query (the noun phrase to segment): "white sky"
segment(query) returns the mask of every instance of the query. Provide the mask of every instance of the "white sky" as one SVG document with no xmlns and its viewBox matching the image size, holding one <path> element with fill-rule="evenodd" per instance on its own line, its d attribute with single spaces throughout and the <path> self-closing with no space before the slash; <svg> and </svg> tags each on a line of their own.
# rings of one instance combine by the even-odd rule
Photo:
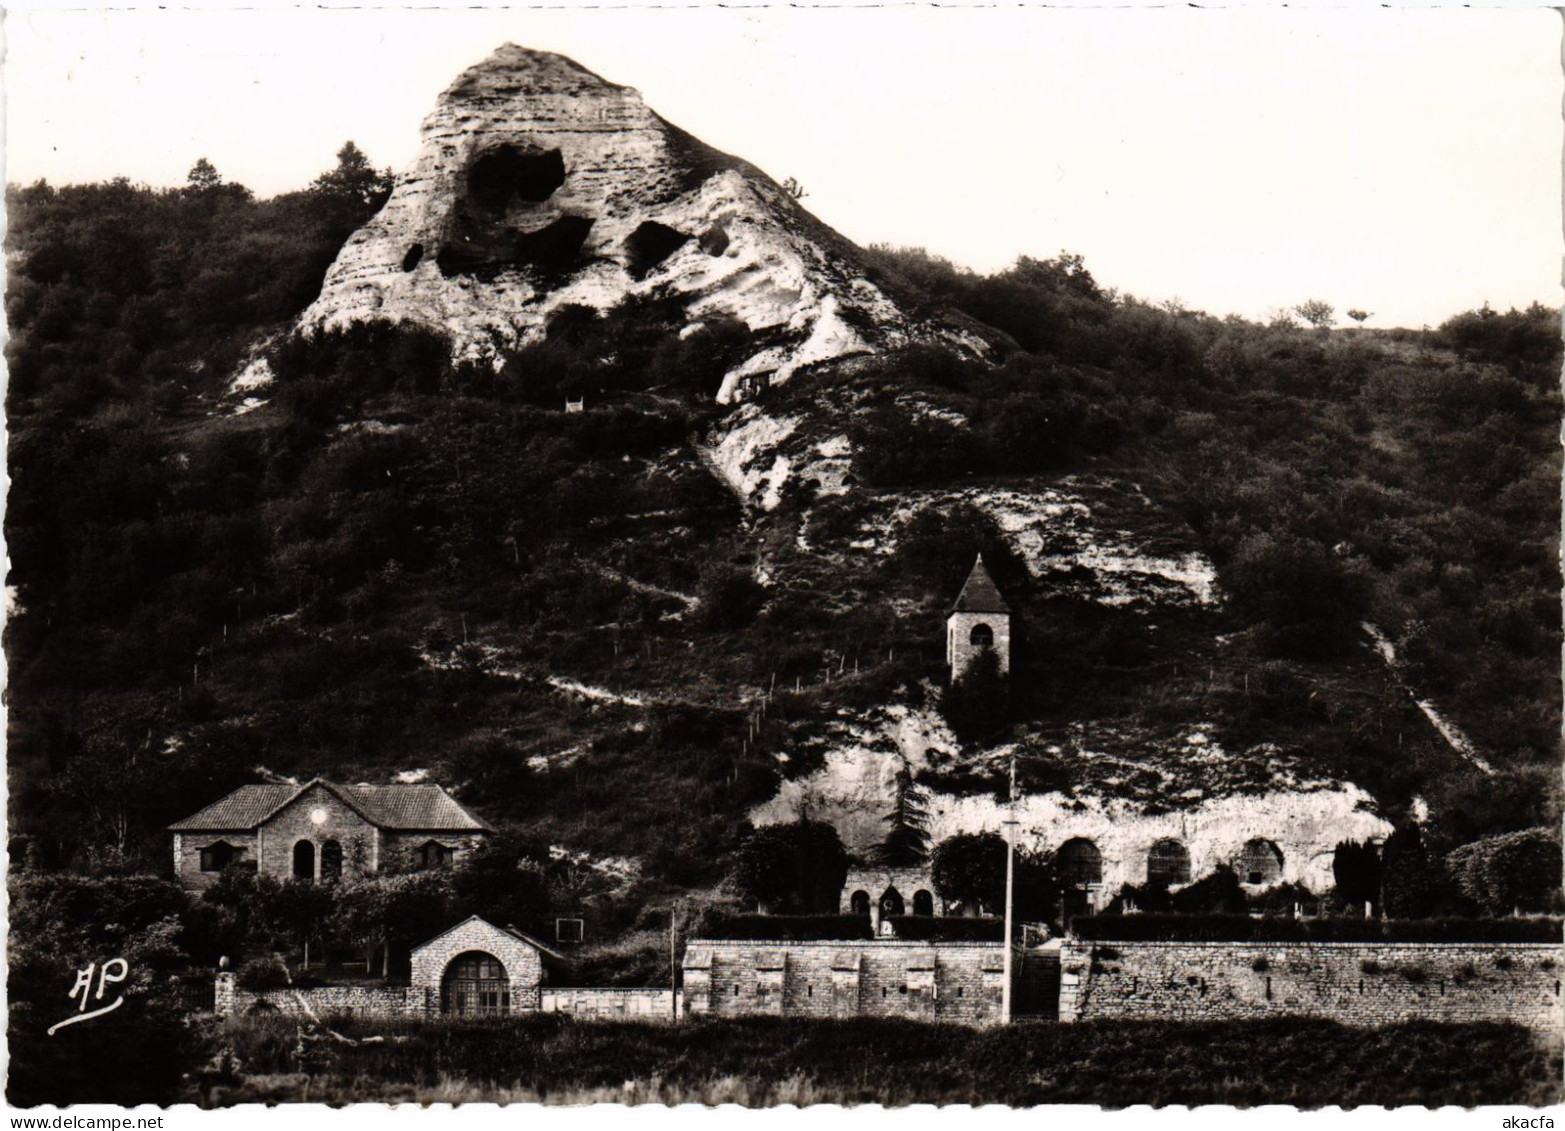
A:
<svg viewBox="0 0 1565 1131">
<path fill-rule="evenodd" d="M 304 186 L 350 137 L 379 165 L 407 166 L 416 152 L 419 122 L 455 75 L 505 41 L 564 52 L 606 78 L 638 88 L 654 110 L 708 142 L 808 188 L 806 206 L 855 241 L 916 244 L 986 272 L 1024 255 L 1079 251 L 1101 283 L 1146 297 L 1255 317 L 1313 296 L 1375 312 L 1371 325 L 1420 325 L 1481 304 L 1558 303 L 1562 245 L 1560 16 L 1547 10 L 903 9 L 117 11 L 6 14 L 7 181 L 68 183 L 120 175 L 155 185 L 179 185 L 198 156 L 263 196 Z"/>
</svg>

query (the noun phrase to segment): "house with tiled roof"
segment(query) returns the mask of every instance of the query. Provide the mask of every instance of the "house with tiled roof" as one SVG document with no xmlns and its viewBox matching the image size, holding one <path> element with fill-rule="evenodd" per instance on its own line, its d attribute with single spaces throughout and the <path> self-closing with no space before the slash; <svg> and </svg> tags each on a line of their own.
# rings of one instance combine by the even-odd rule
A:
<svg viewBox="0 0 1565 1131">
<path fill-rule="evenodd" d="M 210 886 L 227 868 L 238 868 L 282 879 L 297 878 L 325 882 L 368 875 L 450 866 L 476 847 L 494 830 L 435 783 L 360 784 L 348 785 L 317 779 L 304 784 L 248 784 L 171 827 L 175 876 L 184 887 L 198 890 Z"/>
</svg>

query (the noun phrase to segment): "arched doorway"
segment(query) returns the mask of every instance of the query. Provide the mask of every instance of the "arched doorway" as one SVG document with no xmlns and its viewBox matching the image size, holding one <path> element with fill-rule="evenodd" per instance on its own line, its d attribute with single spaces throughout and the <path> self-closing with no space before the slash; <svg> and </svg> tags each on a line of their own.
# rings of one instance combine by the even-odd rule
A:
<svg viewBox="0 0 1565 1131">
<path fill-rule="evenodd" d="M 448 1015 L 469 1017 L 508 1015 L 511 1007 L 509 982 L 504 966 L 497 958 L 485 952 L 469 951 L 456 956 L 447 966 L 441 985 L 441 1012 Z"/>
<path fill-rule="evenodd" d="M 315 876 L 315 847 L 312 841 L 300 840 L 294 847 L 292 855 L 292 874 L 294 878 L 313 880 Z"/>
<path fill-rule="evenodd" d="M 852 893 L 850 900 L 850 914 L 858 916 L 868 916 L 870 912 L 870 897 L 866 891 L 859 890 Z"/>
<path fill-rule="evenodd" d="M 888 887 L 881 897 L 879 902 L 881 918 L 899 917 L 905 914 L 905 905 L 902 895 L 893 887 Z"/>
<path fill-rule="evenodd" d="M 979 623 L 974 626 L 970 633 L 970 644 L 981 649 L 994 647 L 994 634 L 992 629 L 988 624 Z"/>
<path fill-rule="evenodd" d="M 934 916 L 934 907 L 932 893 L 927 890 L 920 889 L 914 893 L 912 906 L 914 916 Z"/>
<path fill-rule="evenodd" d="M 1102 884 L 1102 855 L 1093 841 L 1085 838 L 1074 838 L 1061 845 L 1056 857 L 1058 875 L 1063 889 L 1061 911 L 1063 921 L 1066 926 L 1078 915 L 1089 914 L 1094 910 L 1093 889 Z"/>
<path fill-rule="evenodd" d="M 342 875 L 343 851 L 339 842 L 335 840 L 328 840 L 321 846 L 320 859 L 321 880 L 326 881 L 337 881 Z"/>
</svg>

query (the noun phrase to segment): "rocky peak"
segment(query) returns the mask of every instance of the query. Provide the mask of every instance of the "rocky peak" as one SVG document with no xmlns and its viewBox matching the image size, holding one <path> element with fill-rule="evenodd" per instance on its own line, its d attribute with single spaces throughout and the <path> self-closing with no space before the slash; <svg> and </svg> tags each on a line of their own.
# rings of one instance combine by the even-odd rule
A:
<svg viewBox="0 0 1565 1131">
<path fill-rule="evenodd" d="M 804 211 L 789 193 L 758 169 L 705 145 L 657 116 L 633 89 L 608 82 L 563 56 L 507 44 L 447 87 L 422 127 L 422 145 L 412 168 L 398 177 L 386 207 L 347 242 L 327 274 L 321 294 L 301 319 L 304 327 L 331 326 L 372 319 L 405 320 L 443 330 L 461 356 L 482 357 L 541 338 L 552 311 L 571 304 L 608 309 L 631 295 L 677 296 L 686 312 L 688 334 L 713 317 L 737 318 L 755 334 L 755 350 L 727 374 L 718 400 L 739 401 L 749 390 L 784 381 L 804 366 L 939 337 L 966 351 L 983 352 L 983 341 L 952 323 L 917 318 L 870 279 L 857 248 Z"/>
</svg>

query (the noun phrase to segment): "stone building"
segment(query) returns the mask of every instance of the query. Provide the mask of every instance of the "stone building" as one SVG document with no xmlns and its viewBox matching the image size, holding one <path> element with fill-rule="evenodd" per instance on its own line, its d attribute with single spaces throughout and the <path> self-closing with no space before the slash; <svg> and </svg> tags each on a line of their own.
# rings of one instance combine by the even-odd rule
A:
<svg viewBox="0 0 1565 1131">
<path fill-rule="evenodd" d="M 322 881 L 451 865 L 481 842 L 493 829 L 435 784 L 344 785 L 316 779 L 304 785 L 262 784 L 244 786 L 190 817 L 171 825 L 175 878 L 188 889 L 202 889 L 212 885 L 227 868 L 236 867 L 282 879 L 295 878 Z"/>
<path fill-rule="evenodd" d="M 950 612 L 947 623 L 947 658 L 952 681 L 960 677 L 985 650 L 994 651 L 1001 673 L 1008 673 L 1010 669 L 1013 614 L 979 555 Z"/>
<path fill-rule="evenodd" d="M 839 903 L 839 914 L 871 916 L 877 935 L 883 919 L 910 914 L 928 916 L 947 914 L 947 908 L 936 892 L 928 865 L 898 868 L 878 866 L 853 867 L 847 872 Z"/>
</svg>

